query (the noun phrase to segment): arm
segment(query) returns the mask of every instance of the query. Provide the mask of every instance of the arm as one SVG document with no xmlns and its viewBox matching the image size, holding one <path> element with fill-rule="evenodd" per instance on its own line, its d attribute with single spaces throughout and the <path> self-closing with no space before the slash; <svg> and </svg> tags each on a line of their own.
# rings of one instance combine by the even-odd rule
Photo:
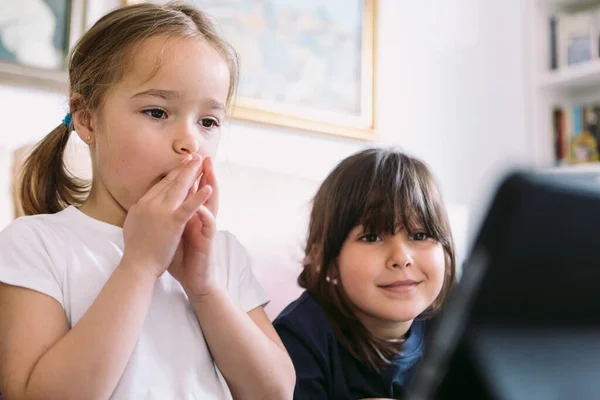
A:
<svg viewBox="0 0 600 400">
<path fill-rule="evenodd" d="M 156 277 L 148 273 L 143 273 L 141 268 L 128 268 L 121 265 L 114 272 L 88 311 L 70 331 L 63 309 L 57 301 L 43 294 L 28 289 L 0 284 L 0 339 L 0 385 L 6 399 L 106 399 L 110 397 L 126 366 L 142 327 L 150 302 Z"/>
<path fill-rule="evenodd" d="M 292 399 L 295 380 L 294 369 L 286 350 L 262 308 L 257 307 L 246 314 L 229 295 L 224 288 L 216 288 L 212 292 L 192 301 L 191 304 L 201 325 L 204 335 L 215 360 L 225 379 L 235 399 Z"/>
</svg>

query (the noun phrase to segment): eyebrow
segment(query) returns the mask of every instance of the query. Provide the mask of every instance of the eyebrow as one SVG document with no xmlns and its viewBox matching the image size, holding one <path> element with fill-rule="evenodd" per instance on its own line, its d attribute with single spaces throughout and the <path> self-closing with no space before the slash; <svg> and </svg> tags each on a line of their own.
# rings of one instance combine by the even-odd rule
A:
<svg viewBox="0 0 600 400">
<path fill-rule="evenodd" d="M 225 111 L 226 109 L 225 105 L 217 100 L 211 99 L 210 98 L 206 100 L 207 105 L 212 109 L 215 110 L 220 110 Z"/>
<path fill-rule="evenodd" d="M 154 89 L 150 89 L 145 91 L 137 93 L 131 97 L 133 98 L 146 96 L 157 97 L 166 100 L 175 99 L 180 97 L 180 94 L 178 92 L 170 90 Z M 226 109 L 224 104 L 212 98 L 209 98 L 204 101 L 211 109 L 216 110 L 221 110 L 225 111 Z"/>
<path fill-rule="evenodd" d="M 175 91 L 168 90 L 154 89 L 150 89 L 145 91 L 136 94 L 132 96 L 132 98 L 145 96 L 158 97 L 167 100 L 180 97 L 179 93 Z"/>
</svg>

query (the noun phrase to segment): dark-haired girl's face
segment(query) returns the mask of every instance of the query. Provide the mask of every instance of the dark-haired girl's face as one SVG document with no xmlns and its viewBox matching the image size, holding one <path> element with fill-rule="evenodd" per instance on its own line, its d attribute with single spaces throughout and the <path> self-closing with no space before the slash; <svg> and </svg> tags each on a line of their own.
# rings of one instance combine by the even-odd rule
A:
<svg viewBox="0 0 600 400">
<path fill-rule="evenodd" d="M 429 307 L 436 299 L 440 293 L 444 282 L 445 254 L 442 245 L 436 240 L 430 237 L 425 231 L 421 232 L 417 229 L 411 232 L 403 228 L 397 229 L 395 233 L 384 234 L 365 232 L 362 226 L 356 226 L 349 234 L 343 245 L 338 258 L 338 279 L 356 314 L 366 327 L 376 334 L 388 337 L 398 337 L 404 335 L 409 328 L 413 320 Z"/>
</svg>

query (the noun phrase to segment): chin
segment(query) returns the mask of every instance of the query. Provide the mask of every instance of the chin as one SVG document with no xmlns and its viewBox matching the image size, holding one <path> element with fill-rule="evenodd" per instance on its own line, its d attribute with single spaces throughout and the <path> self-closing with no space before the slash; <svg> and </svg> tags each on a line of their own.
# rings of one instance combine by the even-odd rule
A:
<svg viewBox="0 0 600 400">
<path fill-rule="evenodd" d="M 396 323 L 403 323 L 407 322 L 412 321 L 417 318 L 420 314 L 406 313 L 401 314 L 397 313 L 393 315 L 387 315 L 386 319 L 385 320 Z"/>
<path fill-rule="evenodd" d="M 412 307 L 408 307 L 404 306 L 401 308 L 397 307 L 392 309 L 388 308 L 379 312 L 377 316 L 382 319 L 399 323 L 403 322 L 407 322 L 416 319 L 426 309 L 418 306 Z"/>
</svg>

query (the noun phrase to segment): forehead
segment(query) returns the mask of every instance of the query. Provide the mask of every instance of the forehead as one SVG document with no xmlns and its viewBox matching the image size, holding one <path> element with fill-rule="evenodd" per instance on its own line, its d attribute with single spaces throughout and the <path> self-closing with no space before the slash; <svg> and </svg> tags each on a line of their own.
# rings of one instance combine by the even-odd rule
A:
<svg viewBox="0 0 600 400">
<path fill-rule="evenodd" d="M 187 38 L 159 36 L 145 40 L 131 52 L 126 72 L 119 84 L 124 89 L 132 92 L 151 88 L 177 91 L 185 97 L 211 97 L 225 104 L 229 90 L 230 82 L 230 72 L 225 57 L 206 40 L 202 38 Z"/>
</svg>

